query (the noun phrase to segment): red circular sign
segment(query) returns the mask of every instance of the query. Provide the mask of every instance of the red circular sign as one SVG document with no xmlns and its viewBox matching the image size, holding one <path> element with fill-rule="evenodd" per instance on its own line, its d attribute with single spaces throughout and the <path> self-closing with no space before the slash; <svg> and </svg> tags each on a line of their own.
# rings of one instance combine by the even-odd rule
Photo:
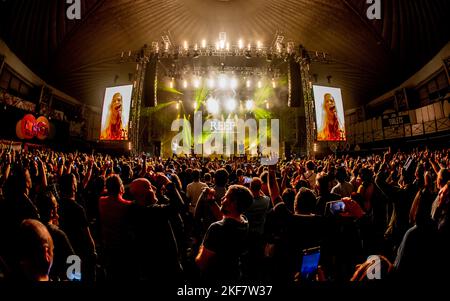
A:
<svg viewBox="0 0 450 301">
<path fill-rule="evenodd" d="M 31 114 L 26 114 L 28 115 L 25 115 L 21 122 L 21 126 L 22 134 L 25 139 L 32 139 L 35 135 L 35 127 L 36 121 L 35 117 Z"/>
<path fill-rule="evenodd" d="M 42 140 L 46 139 L 49 135 L 49 122 L 47 118 L 43 116 L 42 116 L 37 119 L 35 128 L 36 130 L 36 135 L 38 139 Z"/>
</svg>

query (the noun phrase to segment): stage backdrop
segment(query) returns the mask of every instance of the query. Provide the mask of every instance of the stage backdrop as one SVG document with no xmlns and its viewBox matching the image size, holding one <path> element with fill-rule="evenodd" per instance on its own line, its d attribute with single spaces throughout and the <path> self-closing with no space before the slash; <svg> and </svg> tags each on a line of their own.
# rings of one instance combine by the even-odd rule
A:
<svg viewBox="0 0 450 301">
<path fill-rule="evenodd" d="M 317 137 L 317 141 L 345 141 L 346 137 L 344 119 L 344 111 L 341 92 L 341 89 L 337 88 L 314 85 L 313 90 L 315 102 Z"/>
<path fill-rule="evenodd" d="M 133 86 L 131 85 L 127 85 L 125 86 L 119 86 L 106 88 L 103 106 L 101 127 L 100 140 L 128 140 L 129 119 Z"/>
</svg>

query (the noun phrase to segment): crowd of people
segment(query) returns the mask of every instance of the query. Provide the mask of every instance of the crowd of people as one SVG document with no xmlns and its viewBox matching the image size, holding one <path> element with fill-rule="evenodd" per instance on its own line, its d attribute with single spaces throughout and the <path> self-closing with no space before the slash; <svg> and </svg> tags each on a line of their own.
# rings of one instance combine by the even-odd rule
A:
<svg viewBox="0 0 450 301">
<path fill-rule="evenodd" d="M 391 151 L 359 157 L 330 155 L 320 159 L 290 158 L 269 166 L 260 165 L 258 160 L 245 158 L 215 159 L 189 157 L 151 158 L 144 155 L 130 157 L 48 151 L 15 151 L 4 147 L 1 152 L 0 201 L 0 279 L 23 281 L 70 281 L 95 282 L 115 280 L 168 282 L 211 281 L 261 281 L 290 284 L 302 283 L 301 270 L 303 250 L 320 247 L 320 261 L 312 281 L 369 281 L 375 264 L 380 273 L 376 278 L 398 280 L 416 278 L 432 279 L 450 266 L 448 254 L 449 222 L 450 149 L 430 150 Z M 73 255 L 81 260 L 80 270 L 69 269 Z"/>
</svg>

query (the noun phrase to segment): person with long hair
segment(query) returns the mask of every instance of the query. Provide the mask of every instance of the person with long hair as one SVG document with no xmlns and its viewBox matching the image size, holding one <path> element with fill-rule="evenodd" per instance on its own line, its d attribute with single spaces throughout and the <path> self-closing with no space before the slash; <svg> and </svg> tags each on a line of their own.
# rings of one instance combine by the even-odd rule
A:
<svg viewBox="0 0 450 301">
<path fill-rule="evenodd" d="M 340 121 L 338 116 L 337 109 L 334 97 L 329 93 L 324 94 L 324 100 L 322 110 L 322 124 L 319 128 L 318 135 L 318 140 L 323 140 L 340 141 L 345 140 L 345 131 Z"/>
<path fill-rule="evenodd" d="M 127 130 L 123 128 L 122 119 L 122 114 L 123 102 L 121 93 L 115 93 L 110 104 L 106 121 L 106 125 L 101 134 L 101 139 L 108 140 L 127 140 Z"/>
</svg>

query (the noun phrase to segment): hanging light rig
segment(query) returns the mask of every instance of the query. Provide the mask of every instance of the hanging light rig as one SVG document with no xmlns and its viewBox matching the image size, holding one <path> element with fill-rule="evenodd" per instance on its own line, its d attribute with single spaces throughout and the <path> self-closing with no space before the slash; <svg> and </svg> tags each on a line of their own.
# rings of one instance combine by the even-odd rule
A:
<svg viewBox="0 0 450 301">
<path fill-rule="evenodd" d="M 240 56 L 249 59 L 256 57 L 265 58 L 269 63 L 276 59 L 283 59 L 286 61 L 292 58 L 300 64 L 302 75 L 302 88 L 304 91 L 307 128 L 307 156 L 314 154 L 315 129 L 314 114 L 314 103 L 312 93 L 310 70 L 310 66 L 312 62 L 316 62 L 330 64 L 332 60 L 327 52 L 317 51 L 308 51 L 302 45 L 297 46 L 293 41 L 287 41 L 281 33 L 277 32 L 274 39 L 270 45 L 265 45 L 260 39 L 253 43 L 248 42 L 241 38 L 232 44 L 227 40 L 227 36 L 225 32 L 221 32 L 217 41 L 210 43 L 205 39 L 191 43 L 185 39 L 179 47 L 173 43 L 169 33 L 164 34 L 161 38 L 161 42 L 152 42 L 151 47 L 145 45 L 140 49 L 136 51 L 128 50 L 120 52 L 120 63 L 135 62 L 136 66 L 133 78 L 133 92 L 130 116 L 129 135 L 129 146 L 133 148 L 133 152 L 137 153 L 140 152 L 139 132 L 139 120 L 143 89 L 144 78 L 147 64 L 152 56 L 163 58 L 171 58 L 175 60 L 184 57 L 196 58 L 210 56 L 229 57 Z M 199 79 L 195 79 L 193 83 L 194 88 L 199 86 Z M 245 83 L 247 88 L 251 86 L 252 82 L 248 79 Z M 276 88 L 276 82 L 272 79 L 272 87 Z M 187 82 L 183 80 L 183 87 L 187 88 Z M 256 81 L 256 86 L 261 87 L 261 83 Z M 270 103 L 267 102 L 265 107 L 270 108 Z M 177 106 L 181 106 L 178 102 Z"/>
<path fill-rule="evenodd" d="M 164 34 L 161 38 L 161 42 L 153 42 L 150 51 L 157 53 L 163 58 L 171 58 L 188 57 L 197 58 L 201 56 L 220 56 L 225 57 L 230 56 L 242 56 L 247 58 L 260 57 L 265 57 L 269 63 L 274 59 L 284 59 L 290 56 L 300 56 L 303 54 L 295 51 L 297 44 L 291 41 L 286 42 L 284 35 L 280 32 L 277 32 L 273 40 L 270 44 L 265 44 L 262 40 L 246 41 L 241 37 L 234 43 L 228 39 L 226 32 L 220 32 L 217 40 L 208 41 L 204 38 L 199 41 L 193 41 L 183 40 L 179 46 L 173 43 L 169 33 Z M 308 53 L 312 61 L 329 61 L 329 55 L 324 52 L 313 51 Z"/>
</svg>

